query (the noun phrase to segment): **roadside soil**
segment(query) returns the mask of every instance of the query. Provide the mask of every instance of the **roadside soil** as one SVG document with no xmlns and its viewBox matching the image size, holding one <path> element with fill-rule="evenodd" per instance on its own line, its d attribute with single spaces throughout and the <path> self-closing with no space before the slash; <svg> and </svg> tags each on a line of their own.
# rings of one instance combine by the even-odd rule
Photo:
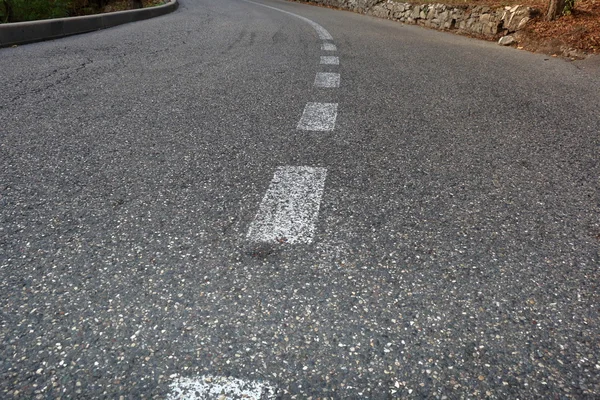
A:
<svg viewBox="0 0 600 400">
<path fill-rule="evenodd" d="M 578 59 L 588 54 L 600 54 L 600 0 L 580 0 L 575 3 L 575 9 L 571 15 L 561 17 L 554 21 L 548 22 L 539 17 L 530 23 L 522 33 L 519 46 L 523 46 L 526 50 L 542 52 L 553 55 L 560 55 Z"/>
</svg>

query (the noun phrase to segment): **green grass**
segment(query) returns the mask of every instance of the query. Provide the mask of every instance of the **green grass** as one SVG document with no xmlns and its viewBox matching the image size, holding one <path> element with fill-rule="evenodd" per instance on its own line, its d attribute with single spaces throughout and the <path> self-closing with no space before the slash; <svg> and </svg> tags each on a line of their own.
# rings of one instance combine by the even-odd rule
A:
<svg viewBox="0 0 600 400">
<path fill-rule="evenodd" d="M 28 21 L 42 19 L 68 17 L 72 0 L 0 0 L 0 22 L 13 22 Z"/>
</svg>

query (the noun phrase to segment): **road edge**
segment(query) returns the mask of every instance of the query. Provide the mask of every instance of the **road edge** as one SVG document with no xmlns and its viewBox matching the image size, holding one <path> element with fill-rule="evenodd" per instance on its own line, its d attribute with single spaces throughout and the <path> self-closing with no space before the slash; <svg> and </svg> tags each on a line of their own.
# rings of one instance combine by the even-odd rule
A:
<svg viewBox="0 0 600 400">
<path fill-rule="evenodd" d="M 178 7 L 178 0 L 169 0 L 168 3 L 160 6 L 85 16 L 62 18 L 34 21 L 0 24 L 0 48 L 5 47 L 59 38 L 108 28 L 123 24 L 161 16 L 175 11 Z"/>
</svg>

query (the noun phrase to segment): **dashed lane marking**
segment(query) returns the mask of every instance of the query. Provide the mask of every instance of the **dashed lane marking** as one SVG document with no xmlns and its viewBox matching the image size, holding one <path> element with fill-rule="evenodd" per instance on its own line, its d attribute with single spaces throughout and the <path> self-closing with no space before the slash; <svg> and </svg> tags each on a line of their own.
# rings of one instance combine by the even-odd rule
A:
<svg viewBox="0 0 600 400">
<path fill-rule="evenodd" d="M 317 23 L 309 19 L 294 13 L 287 11 L 274 7 L 259 3 L 247 0 L 243 1 L 271 9 L 293 16 L 302 20 L 306 22 L 311 25 L 318 35 L 321 40 L 333 40 L 332 36 L 327 30 Z"/>
<path fill-rule="evenodd" d="M 297 243 L 312 243 L 315 229 L 315 222 L 318 216 L 326 175 L 326 168 L 302 166 L 285 166 L 277 169 L 266 193 L 260 205 L 256 216 L 249 228 L 247 239 L 256 242 L 284 242 L 292 244 Z"/>
<path fill-rule="evenodd" d="M 297 126 L 297 130 L 318 131 L 332 131 L 335 127 L 335 123 L 337 115 L 337 111 L 338 103 L 307 103 L 303 112 L 303 114 Z"/>
<path fill-rule="evenodd" d="M 327 65 L 339 65 L 339 58 L 336 56 L 321 56 L 320 59 L 320 64 Z"/>
<path fill-rule="evenodd" d="M 308 243 L 312 242 L 326 175 L 326 169 L 306 166 L 298 167 L 287 167 L 278 168 L 268 189 L 259 207 L 256 217 L 250 225 L 247 235 L 248 240 L 258 242 L 267 242 Z M 297 130 L 314 131 L 332 131 L 335 127 L 338 103 L 307 103 L 297 126 Z M 248 0 L 243 1 L 274 10 L 296 17 L 311 25 L 323 42 L 321 46 L 321 51 L 337 51 L 336 45 L 331 42 L 333 38 L 327 30 L 315 22 L 300 15 L 267 5 Z M 320 88 L 337 88 L 340 84 L 340 74 L 328 72 L 318 72 L 315 78 L 314 86 Z M 335 56 L 320 56 L 320 64 L 331 65 L 339 65 L 339 58 Z"/>
<path fill-rule="evenodd" d="M 321 48 L 322 51 L 337 51 L 337 48 L 335 44 L 327 42 L 323 42 L 325 43 L 322 43 Z"/>
<path fill-rule="evenodd" d="M 321 72 L 317 72 L 315 79 L 314 86 L 322 88 L 335 88 L 339 87 L 340 83 L 340 73 Z"/>
<path fill-rule="evenodd" d="M 268 383 L 257 381 L 250 381 L 229 377 L 207 375 L 195 378 L 180 378 L 176 380 L 170 385 L 171 391 L 166 400 L 190 400 L 213 399 L 245 399 L 252 400 L 275 399 L 277 394 L 276 388 Z"/>
</svg>

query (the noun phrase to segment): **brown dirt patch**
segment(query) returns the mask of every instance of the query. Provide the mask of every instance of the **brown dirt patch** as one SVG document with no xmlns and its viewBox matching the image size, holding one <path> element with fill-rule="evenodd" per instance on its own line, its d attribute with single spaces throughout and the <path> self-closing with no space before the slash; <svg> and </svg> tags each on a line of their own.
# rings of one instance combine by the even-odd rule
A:
<svg viewBox="0 0 600 400">
<path fill-rule="evenodd" d="M 523 32 L 520 45 L 529 50 L 542 52 L 576 58 L 580 58 L 586 54 L 600 54 L 600 0 L 578 0 L 575 5 L 575 9 L 571 15 L 561 17 L 554 21 L 549 22 L 539 18 L 531 22 Z"/>
</svg>

